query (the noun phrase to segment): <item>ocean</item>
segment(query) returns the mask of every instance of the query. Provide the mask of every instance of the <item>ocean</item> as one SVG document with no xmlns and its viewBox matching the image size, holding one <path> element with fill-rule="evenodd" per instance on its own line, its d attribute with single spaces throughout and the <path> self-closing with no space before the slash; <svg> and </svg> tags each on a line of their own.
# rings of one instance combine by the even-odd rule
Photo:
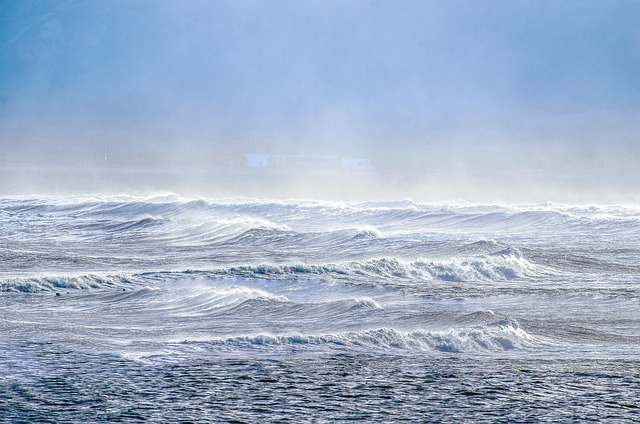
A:
<svg viewBox="0 0 640 424">
<path fill-rule="evenodd" d="M 337 202 L 247 199 L 189 199 L 171 194 L 149 197 L 105 195 L 13 196 L 0 198 L 0 420 L 7 422 L 344 422 L 640 422 L 640 209 L 627 206 L 575 206 L 551 203 L 510 206 L 460 202 L 420 203 L 409 200 L 389 202 Z"/>
</svg>

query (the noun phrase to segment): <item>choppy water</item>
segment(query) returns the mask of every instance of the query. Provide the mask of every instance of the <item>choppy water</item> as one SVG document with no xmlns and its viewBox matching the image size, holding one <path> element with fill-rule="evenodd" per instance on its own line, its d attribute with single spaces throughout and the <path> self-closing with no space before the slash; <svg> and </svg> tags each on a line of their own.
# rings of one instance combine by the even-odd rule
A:
<svg viewBox="0 0 640 424">
<path fill-rule="evenodd" d="M 18 197 L 0 198 L 0 417 L 7 421 L 266 421 L 395 420 L 457 422 L 640 421 L 640 209 L 625 207 L 575 207 L 551 204 L 512 207 L 461 203 L 419 204 L 409 201 L 352 204 L 304 201 L 190 200 L 171 195 L 152 198 L 117 196 Z"/>
</svg>

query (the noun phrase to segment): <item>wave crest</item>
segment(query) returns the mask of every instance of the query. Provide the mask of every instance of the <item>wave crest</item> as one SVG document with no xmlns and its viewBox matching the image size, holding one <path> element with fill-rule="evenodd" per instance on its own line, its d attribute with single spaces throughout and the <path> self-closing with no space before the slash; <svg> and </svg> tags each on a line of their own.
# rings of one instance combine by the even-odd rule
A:
<svg viewBox="0 0 640 424">
<path fill-rule="evenodd" d="M 31 293 L 47 291 L 54 291 L 60 289 L 87 289 L 108 288 L 128 286 L 136 283 L 136 278 L 118 275 L 111 275 L 103 276 L 87 274 L 89 275 L 71 276 L 63 276 L 55 277 L 51 276 L 35 277 L 18 277 L 3 279 L 0 280 L 0 292 L 18 292 Z"/>
<path fill-rule="evenodd" d="M 279 278 L 284 276 L 299 275 L 325 275 L 340 278 L 352 276 L 359 279 L 366 278 L 376 281 L 383 279 L 394 281 L 398 279 L 433 280 L 462 282 L 469 281 L 502 281 L 543 275 L 546 271 L 523 258 L 520 254 L 507 254 L 501 253 L 464 259 L 455 259 L 447 261 L 429 261 L 425 260 L 411 261 L 405 261 L 395 258 L 381 258 L 339 263 L 319 264 L 295 264 L 285 265 L 267 264 L 233 267 L 211 271 L 213 273 L 240 276 L 249 278 L 254 277 L 262 278 L 267 277 Z"/>
<path fill-rule="evenodd" d="M 205 340 L 186 340 L 179 343 L 184 344 L 206 345 L 229 348 L 291 347 L 308 345 L 334 348 L 415 351 L 447 352 L 451 353 L 504 351 L 534 347 L 542 342 L 519 327 L 515 321 L 510 321 L 510 325 L 503 325 L 499 324 L 481 327 L 453 329 L 439 332 L 425 331 L 402 331 L 390 328 L 382 328 L 334 334 L 312 335 L 295 334 L 279 335 L 273 335 L 261 334 L 253 336 L 243 336 Z"/>
</svg>

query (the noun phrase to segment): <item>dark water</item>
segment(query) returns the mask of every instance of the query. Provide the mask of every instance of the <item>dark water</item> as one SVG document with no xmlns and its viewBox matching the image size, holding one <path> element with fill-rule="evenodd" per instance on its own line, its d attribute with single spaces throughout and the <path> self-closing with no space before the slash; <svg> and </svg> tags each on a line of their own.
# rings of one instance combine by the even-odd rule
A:
<svg viewBox="0 0 640 424">
<path fill-rule="evenodd" d="M 513 207 L 465 204 L 416 204 L 410 201 L 350 204 L 296 201 L 278 202 L 251 200 L 187 200 L 174 196 L 151 198 L 81 196 L 75 197 L 16 197 L 0 199 L 0 418 L 8 422 L 183 421 L 287 421 L 580 422 L 640 422 L 640 210 L 627 207 L 574 207 L 552 204 Z"/>
<path fill-rule="evenodd" d="M 280 356 L 264 357 L 249 355 L 233 357 L 226 355 L 154 364 L 135 363 L 115 356 L 63 351 L 50 344 L 35 343 L 18 348 L 37 364 L 2 385 L 3 415 L 6 420 L 21 419 L 31 421 L 130 421 L 135 420 L 186 421 L 330 421 L 334 420 L 472 422 L 611 421 L 627 422 L 638 419 L 639 377 L 625 371 L 637 366 L 637 361 L 615 360 L 600 361 L 596 370 L 584 360 L 525 360 L 514 358 L 471 358 L 467 356 L 358 354 L 288 352 Z"/>
</svg>

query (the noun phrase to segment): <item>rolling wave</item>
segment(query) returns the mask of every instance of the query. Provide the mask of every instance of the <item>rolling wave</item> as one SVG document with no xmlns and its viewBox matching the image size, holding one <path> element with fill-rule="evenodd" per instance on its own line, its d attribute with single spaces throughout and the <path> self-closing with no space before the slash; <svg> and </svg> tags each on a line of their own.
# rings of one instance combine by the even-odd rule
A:
<svg viewBox="0 0 640 424">
<path fill-rule="evenodd" d="M 76 290 L 85 289 L 104 289 L 120 287 L 130 287 L 140 282 L 134 276 L 114 275 L 101 276 L 97 275 L 88 274 L 77 276 L 56 276 L 20 277 L 0 278 L 0 292 L 18 292 L 31 293 L 47 291 L 58 291 L 62 289 Z"/>
<path fill-rule="evenodd" d="M 353 203 L 284 201 L 280 202 L 255 200 L 231 201 L 191 200 L 171 195 L 155 198 L 139 198 L 124 196 L 86 196 L 55 198 L 30 198 L 12 197 L 0 199 L 0 210 L 18 219 L 54 217 L 104 222 L 108 226 L 110 217 L 117 221 L 137 223 L 148 217 L 162 219 L 166 222 L 221 218 L 261 219 L 294 228 L 296 223 L 312 224 L 316 229 L 326 229 L 329 222 L 335 230 L 337 222 L 345 223 L 349 226 L 368 225 L 378 228 L 388 226 L 400 226 L 425 230 L 479 229 L 525 231 L 535 228 L 569 226 L 574 229 L 630 229 L 637 230 L 640 223 L 640 209 L 602 206 L 578 207 L 551 204 L 524 206 L 490 206 L 463 204 L 419 204 L 409 200 L 397 202 Z"/>
<path fill-rule="evenodd" d="M 516 251 L 508 249 L 491 255 L 443 262 L 420 260 L 411 262 L 393 258 L 380 258 L 339 263 L 313 264 L 302 263 L 292 264 L 270 264 L 244 265 L 201 270 L 175 271 L 152 271 L 135 274 L 60 276 L 18 277 L 0 278 L 0 291 L 18 291 L 23 292 L 54 291 L 58 289 L 100 289 L 141 284 L 145 281 L 165 281 L 205 277 L 217 279 L 226 277 L 275 280 L 312 277 L 317 278 L 327 277 L 340 281 L 349 278 L 359 281 L 374 283 L 388 281 L 392 283 L 400 280 L 465 282 L 482 281 L 501 281 L 536 277 L 544 274 L 551 275 L 548 271 L 529 262 Z"/>
<path fill-rule="evenodd" d="M 422 281 L 430 281 L 434 280 L 463 282 L 468 281 L 500 281 L 544 275 L 552 275 L 550 271 L 530 263 L 518 253 L 508 250 L 494 255 L 457 259 L 446 261 L 431 261 L 425 260 L 407 261 L 391 257 L 369 259 L 339 263 L 317 264 L 292 264 L 288 265 L 270 264 L 248 265 L 217 269 L 207 272 L 216 275 L 240 276 L 246 278 L 289 278 L 296 275 L 332 276 L 337 278 L 348 277 L 368 278 L 373 282 L 382 280 L 389 281 L 395 281 L 399 279 L 414 279 Z"/>
<path fill-rule="evenodd" d="M 640 209 L 615 206 L 573 206 L 554 204 L 513 206 L 499 205 L 476 205 L 463 202 L 443 204 L 420 204 L 409 199 L 389 202 L 348 203 L 309 201 L 271 201 L 255 199 L 187 199 L 171 194 L 147 198 L 124 196 L 13 197 L 0 198 L 0 211 L 3 221 L 0 236 L 0 259 L 9 269 L 0 276 L 0 290 L 27 292 L 114 287 L 154 279 L 190 278 L 197 273 L 207 278 L 294 279 L 329 279 L 340 283 L 351 282 L 390 286 L 397 284 L 432 282 L 457 283 L 541 282 L 545 279 L 558 279 L 594 281 L 614 273 L 620 281 L 627 281 L 639 272 L 637 239 L 640 235 Z M 20 271 L 20 276 L 11 275 L 11 270 Z"/>
<path fill-rule="evenodd" d="M 195 345 L 207 345 L 218 348 L 229 348 L 236 349 L 257 348 L 323 346 L 330 348 L 359 349 L 367 351 L 434 351 L 459 353 L 464 352 L 490 352 L 532 348 L 547 343 L 541 339 L 533 336 L 522 329 L 516 321 L 506 319 L 487 326 L 449 329 L 444 331 L 402 331 L 391 328 L 381 328 L 341 333 L 314 335 L 296 334 L 274 335 L 264 334 L 202 340 L 185 340 L 180 344 Z"/>
</svg>

